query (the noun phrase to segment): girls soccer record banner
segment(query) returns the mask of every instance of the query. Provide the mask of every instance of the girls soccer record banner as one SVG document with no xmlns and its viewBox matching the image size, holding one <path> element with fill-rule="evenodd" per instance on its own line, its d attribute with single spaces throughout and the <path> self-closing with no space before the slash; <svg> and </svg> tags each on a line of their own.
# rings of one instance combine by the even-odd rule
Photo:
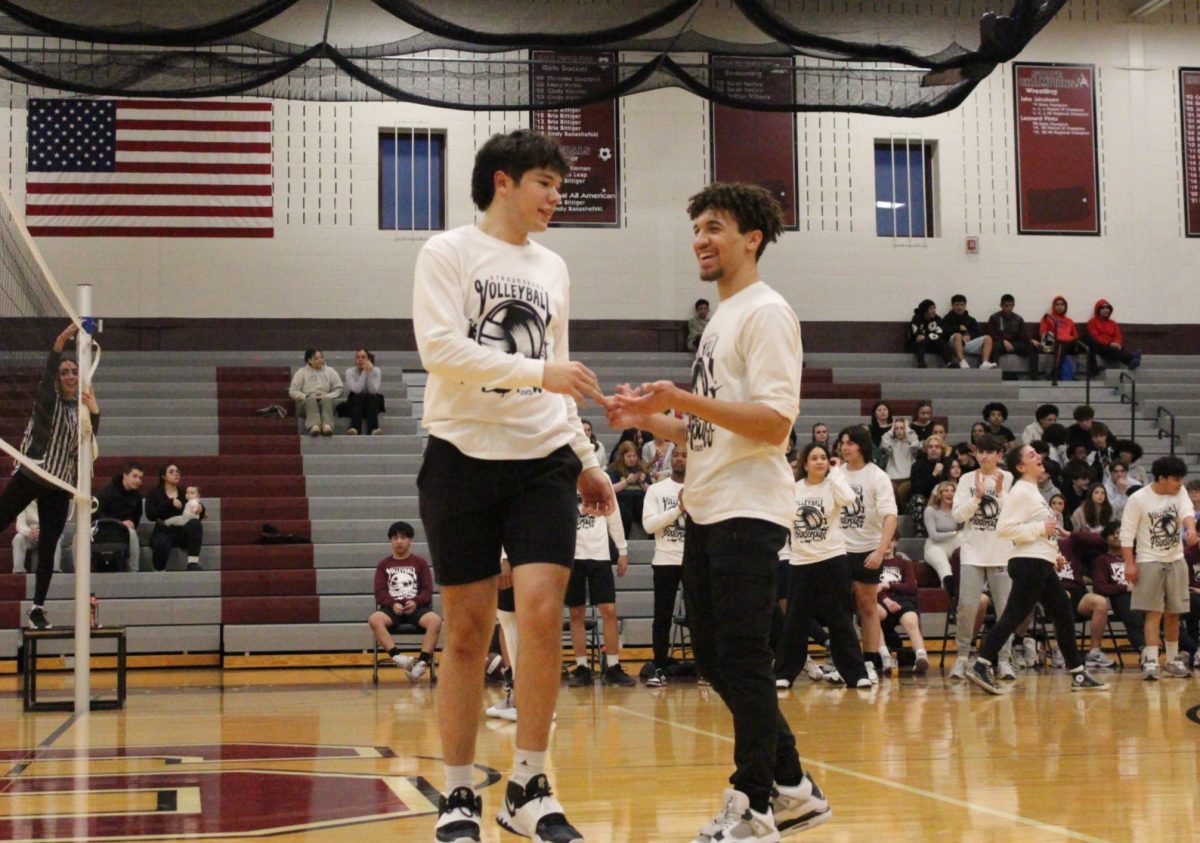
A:
<svg viewBox="0 0 1200 843">
<path fill-rule="evenodd" d="M 1090 65 L 1014 63 L 1015 92 L 1018 229 L 1021 234 L 1059 234 L 1100 235 L 1100 221 L 1095 94 L 1095 66 Z"/>
<path fill-rule="evenodd" d="M 1200 237 L 1200 68 L 1181 68 L 1180 73 L 1183 179 L 1186 236 L 1191 237 Z"/>
<path fill-rule="evenodd" d="M 558 139 L 571 161 L 571 172 L 564 179 L 561 204 L 554 217 L 553 226 L 611 227 L 619 225 L 619 152 L 617 132 L 618 99 L 613 98 L 580 106 L 532 112 L 533 129 Z M 601 90 L 612 89 L 617 83 L 615 53 L 601 53 L 590 57 L 547 51 L 533 51 L 532 56 L 531 77 L 534 99 L 544 101 L 551 93 L 556 98 L 583 100 Z"/>
</svg>

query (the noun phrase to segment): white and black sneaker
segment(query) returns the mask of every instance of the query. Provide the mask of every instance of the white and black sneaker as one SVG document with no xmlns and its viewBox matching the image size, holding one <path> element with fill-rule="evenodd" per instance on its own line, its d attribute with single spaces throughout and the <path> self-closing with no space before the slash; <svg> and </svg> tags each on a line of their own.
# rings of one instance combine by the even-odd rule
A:
<svg viewBox="0 0 1200 843">
<path fill-rule="evenodd" d="M 977 659 L 975 663 L 967 672 L 967 678 L 974 684 L 990 694 L 1001 695 L 1001 690 L 997 683 L 995 673 L 991 664 L 981 659 Z"/>
<path fill-rule="evenodd" d="M 1157 661 L 1146 660 L 1142 662 L 1141 669 L 1142 679 L 1148 681 L 1158 681 L 1160 678 L 1160 667 Z"/>
<path fill-rule="evenodd" d="M 481 799 L 471 788 L 458 787 L 447 796 L 440 796 L 437 822 L 435 828 L 435 840 L 439 843 L 479 843 L 480 835 Z"/>
<path fill-rule="evenodd" d="M 33 606 L 28 613 L 28 624 L 31 629 L 42 630 L 51 628 L 51 624 L 47 620 L 45 612 L 43 608 L 39 606 Z"/>
<path fill-rule="evenodd" d="M 1101 669 L 1108 669 L 1115 666 L 1115 661 L 1111 658 L 1105 655 L 1102 650 L 1093 647 L 1087 654 L 1085 663 L 1088 668 Z"/>
<path fill-rule="evenodd" d="M 485 711 L 487 716 L 512 722 L 516 722 L 517 718 L 517 710 L 513 698 L 512 692 L 510 689 L 505 695 L 504 699 L 488 707 Z"/>
<path fill-rule="evenodd" d="M 1072 680 L 1072 691 L 1108 690 L 1109 685 L 1098 680 L 1086 669 L 1081 669 L 1072 672 L 1071 676 Z"/>
<path fill-rule="evenodd" d="M 574 843 L 584 840 L 583 836 L 567 821 L 562 806 L 553 795 L 545 774 L 537 774 L 523 787 L 512 781 L 508 783 L 503 807 L 498 813 L 496 819 L 501 827 L 515 834 L 532 839 L 536 843 Z"/>
<path fill-rule="evenodd" d="M 1165 676 L 1175 678 L 1190 678 L 1191 672 L 1186 661 L 1186 654 L 1181 654 L 1175 658 L 1168 660 L 1163 667 L 1163 672 Z"/>
<path fill-rule="evenodd" d="M 794 787 L 774 786 L 771 793 L 771 805 L 776 827 L 781 837 L 809 829 L 828 821 L 833 817 L 828 800 L 809 774 L 805 773 L 801 783 Z"/>
<path fill-rule="evenodd" d="M 778 843 L 780 836 L 771 812 L 761 814 L 751 809 L 748 796 L 734 789 L 725 789 L 723 807 L 714 819 L 702 828 L 691 843 L 733 843 L 737 841 L 744 843 Z"/>
<path fill-rule="evenodd" d="M 660 668 L 656 668 L 651 675 L 646 678 L 645 683 L 648 687 L 652 687 L 656 688 L 664 686 L 667 682 L 667 678 L 665 672 Z"/>
</svg>

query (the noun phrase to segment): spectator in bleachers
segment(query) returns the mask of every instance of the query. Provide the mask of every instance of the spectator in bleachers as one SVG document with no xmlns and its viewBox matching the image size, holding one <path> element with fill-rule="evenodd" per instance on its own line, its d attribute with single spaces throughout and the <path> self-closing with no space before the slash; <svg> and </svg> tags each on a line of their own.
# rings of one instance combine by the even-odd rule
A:
<svg viewBox="0 0 1200 843">
<path fill-rule="evenodd" d="M 382 371 L 375 364 L 375 355 L 363 347 L 355 352 L 355 364 L 346 370 L 345 377 L 346 397 L 351 420 L 347 433 L 351 435 L 363 435 L 380 434 L 379 415 L 383 410 L 384 398 L 381 392 Z"/>
<path fill-rule="evenodd" d="M 957 483 L 965 471 L 963 464 L 958 459 L 950 458 L 947 462 L 947 480 Z"/>
<path fill-rule="evenodd" d="M 960 443 L 954 446 L 953 450 L 954 458 L 964 473 L 975 470 L 979 467 L 979 463 L 976 457 L 976 446 L 973 440 L 971 443 Z M 973 427 L 973 439 L 975 435 Z M 980 435 L 984 435 L 981 430 Z"/>
<path fill-rule="evenodd" d="M 1066 505 L 1065 499 L 1061 492 L 1055 491 L 1046 499 L 1059 527 L 1065 530 L 1066 526 L 1064 516 Z"/>
<path fill-rule="evenodd" d="M 886 457 L 886 472 L 892 483 L 897 506 L 902 508 L 906 505 L 911 484 L 910 477 L 915 456 L 920 450 L 920 443 L 916 433 L 910 430 L 905 419 L 898 418 L 893 421 L 891 428 L 882 436 L 880 446 Z"/>
<path fill-rule="evenodd" d="M 1113 506 L 1108 500 L 1104 485 L 1100 483 L 1092 483 L 1088 488 L 1086 497 L 1082 504 L 1075 509 L 1070 518 L 1070 528 L 1072 532 L 1082 532 L 1101 533 L 1104 527 L 1113 520 L 1114 516 Z"/>
<path fill-rule="evenodd" d="M 343 393 L 343 383 L 336 371 L 327 366 L 323 352 L 318 349 L 307 349 L 304 354 L 305 365 L 296 372 L 289 387 L 289 394 L 296 404 L 296 413 L 303 418 L 305 427 L 311 435 L 332 435 L 335 403 Z"/>
<path fill-rule="evenodd" d="M 1094 408 L 1088 405 L 1078 405 L 1073 412 L 1074 423 L 1067 428 L 1067 435 L 1068 455 L 1073 447 L 1081 444 L 1085 446 L 1087 450 L 1091 451 L 1093 447 L 1091 430 L 1094 423 L 1095 415 Z"/>
<path fill-rule="evenodd" d="M 916 357 L 917 368 L 927 368 L 925 356 L 931 354 L 940 359 L 945 354 L 945 329 L 942 319 L 937 314 L 936 305 L 932 300 L 924 299 L 914 309 L 910 324 L 908 341 Z"/>
<path fill-rule="evenodd" d="M 607 453 L 605 447 L 595 436 L 591 420 L 583 419 L 582 424 L 584 432 L 592 446 L 596 454 L 598 462 L 602 466 L 607 464 Z"/>
<path fill-rule="evenodd" d="M 1093 317 L 1087 321 L 1085 334 L 1083 340 L 1088 348 L 1088 360 L 1089 370 L 1093 377 L 1099 375 L 1104 368 L 1100 363 L 1101 358 L 1107 363 L 1120 362 L 1132 371 L 1139 367 L 1141 360 L 1141 351 L 1128 352 L 1124 347 L 1124 339 L 1120 325 L 1110 317 L 1114 308 L 1108 301 L 1102 298 L 1095 303 Z"/>
<path fill-rule="evenodd" d="M 1069 434 L 1067 428 L 1057 422 L 1047 426 L 1043 431 L 1041 441 L 1047 445 L 1048 452 L 1045 456 L 1049 457 L 1060 470 L 1065 466 L 1068 460 L 1067 450 L 1069 443 Z"/>
<path fill-rule="evenodd" d="M 619 445 L 613 460 L 606 471 L 613 484 L 625 536 L 629 536 L 631 527 L 635 518 L 640 521 L 646 490 L 651 482 L 646 469 L 639 459 L 639 455 L 635 444 L 627 440 Z"/>
<path fill-rule="evenodd" d="M 980 441 L 982 437 L 988 435 L 988 427 L 986 423 L 982 421 L 975 421 L 970 428 L 969 440 L 969 444 L 973 447 Z"/>
<path fill-rule="evenodd" d="M 920 441 L 924 442 L 932 432 L 933 422 L 932 416 L 933 412 L 931 402 L 927 399 L 922 399 L 915 405 L 913 418 L 909 425 L 910 429 L 916 433 Z"/>
<path fill-rule="evenodd" d="M 993 339 L 967 311 L 967 300 L 964 294 L 954 294 L 951 299 L 951 311 L 942 319 L 947 337 L 947 342 L 955 359 L 950 363 L 964 369 L 970 367 L 964 354 L 979 354 L 981 358 L 980 369 L 996 368 L 997 364 L 991 360 L 993 348 Z"/>
<path fill-rule="evenodd" d="M 158 485 L 147 495 L 145 502 L 145 513 L 147 520 L 155 523 L 151 538 L 152 560 L 155 571 L 165 571 L 171 551 L 176 548 L 184 548 L 187 556 L 187 570 L 201 570 L 199 558 L 203 541 L 203 511 L 199 518 L 187 518 L 183 515 L 186 502 L 185 492 L 179 488 L 181 474 L 177 465 L 169 463 L 160 468 Z"/>
<path fill-rule="evenodd" d="M 29 557 L 30 552 L 37 552 L 42 535 L 36 499 L 18 514 L 15 524 L 15 532 L 12 540 L 13 564 L 13 574 L 33 572 L 34 568 Z M 53 567 L 54 572 L 61 572 L 61 536 L 54 550 Z"/>
<path fill-rule="evenodd" d="M 88 408 L 94 433 L 99 428 L 100 414 L 93 390 L 89 389 L 79 395 L 79 369 L 75 357 L 64 354 L 65 344 L 78 333 L 79 327 L 72 322 L 56 339 L 46 359 L 44 369 L 38 385 L 31 417 L 23 435 L 20 451 L 27 459 L 40 463 L 41 470 L 71 486 L 76 483 L 79 433 L 79 402 Z M 72 499 L 71 493 L 44 480 L 23 464 L 19 464 L 0 496 L 0 532 L 8 528 L 31 502 L 37 501 L 40 520 L 34 599 L 27 619 L 31 627 L 41 629 L 49 627 L 44 606 L 55 565 L 54 556 L 66 522 Z"/>
<path fill-rule="evenodd" d="M 811 429 L 811 442 L 821 444 L 828 452 L 830 447 L 828 426 L 822 422 L 818 422 L 813 425 Z"/>
<path fill-rule="evenodd" d="M 1040 404 L 1035 411 L 1035 421 L 1024 428 L 1021 437 L 1021 444 L 1031 445 L 1042 439 L 1046 428 L 1058 422 L 1059 408 L 1053 404 Z"/>
<path fill-rule="evenodd" d="M 937 484 L 923 514 L 923 519 L 927 536 L 924 547 L 924 561 L 933 568 L 946 591 L 953 598 L 957 593 L 949 557 L 961 546 L 961 525 L 952 513 L 956 484 L 948 480 Z"/>
<path fill-rule="evenodd" d="M 1109 428 L 1103 422 L 1094 421 L 1091 432 L 1093 449 L 1087 454 L 1086 459 L 1092 467 L 1093 478 L 1100 483 L 1107 478 L 1110 466 L 1116 455 L 1110 444 L 1111 440 L 1111 434 Z"/>
<path fill-rule="evenodd" d="M 671 474 L 671 456 L 675 448 L 675 444 L 664 438 L 656 436 L 653 440 L 645 445 L 641 452 L 641 461 L 645 465 L 651 484 Z"/>
<path fill-rule="evenodd" d="M 883 437 L 892 427 L 892 416 L 889 405 L 885 401 L 879 400 L 874 403 L 867 426 L 869 430 L 872 442 L 875 448 L 879 448 Z"/>
<path fill-rule="evenodd" d="M 1103 637 L 1107 623 L 1109 607 L 1107 599 L 1098 593 L 1089 592 L 1085 583 L 1083 566 L 1076 560 L 1070 560 L 1056 570 L 1074 610 L 1076 619 L 1089 622 L 1090 648 L 1085 657 L 1085 663 L 1088 668 L 1111 668 L 1116 663 L 1102 652 Z M 1056 641 L 1051 654 L 1051 665 L 1056 668 L 1065 667 L 1065 660 Z"/>
<path fill-rule="evenodd" d="M 669 476 L 651 485 L 645 496 L 642 517 L 643 530 L 655 539 L 655 550 L 652 562 L 654 601 L 653 607 L 652 640 L 654 672 L 645 683 L 652 687 L 659 687 L 666 683 L 666 671 L 670 664 L 669 653 L 670 630 L 682 575 L 682 562 L 685 526 L 684 482 L 686 471 L 687 455 L 685 446 L 675 448 L 670 460 L 671 472 Z"/>
<path fill-rule="evenodd" d="M 120 522 L 129 531 L 129 552 L 128 563 L 131 570 L 138 571 L 140 555 L 140 543 L 137 530 L 143 514 L 143 501 L 140 491 L 143 480 L 144 473 L 141 465 L 133 461 L 125 463 L 121 473 L 114 476 L 110 484 L 101 489 L 96 496 L 98 506 L 94 517 L 112 519 Z"/>
<path fill-rule="evenodd" d="M 912 464 L 909 489 L 908 512 L 912 519 L 915 535 L 919 537 L 926 535 L 923 517 L 924 510 L 936 486 L 947 478 L 947 458 L 945 454 L 945 444 L 942 438 L 937 436 L 931 436 L 926 439 Z"/>
<path fill-rule="evenodd" d="M 1127 580 L 1124 561 L 1121 554 L 1120 523 L 1113 521 L 1106 525 L 1102 532 L 1107 552 L 1097 555 L 1093 560 L 1091 569 L 1093 590 L 1107 599 L 1115 616 L 1119 619 L 1125 628 L 1127 636 L 1133 648 L 1140 653 L 1145 645 L 1144 626 L 1144 613 L 1131 608 L 1133 585 Z"/>
<path fill-rule="evenodd" d="M 1192 503 L 1195 513 L 1200 517 L 1200 478 L 1196 478 L 1188 481 L 1184 487 Z"/>
<path fill-rule="evenodd" d="M 944 441 L 948 441 L 947 430 L 945 423 L 938 421 L 931 422 L 929 436 L 939 436 Z"/>
<path fill-rule="evenodd" d="M 387 533 L 392 553 L 377 563 L 374 579 L 374 595 L 378 609 L 368 617 L 368 624 L 375 638 L 397 666 L 405 670 L 410 681 L 418 681 L 430 667 L 437 644 L 442 623 L 441 618 L 432 610 L 433 578 L 428 561 L 410 552 L 415 532 L 411 525 L 402 520 L 391 524 Z M 401 625 L 415 625 L 425 631 L 417 659 L 402 655 L 392 636 Z"/>
<path fill-rule="evenodd" d="M 920 625 L 920 617 L 917 604 L 918 586 L 912 561 L 895 553 L 895 542 L 893 541 L 882 568 L 877 607 L 885 644 L 881 650 L 881 655 L 890 647 L 899 654 L 901 642 L 894 629 L 898 624 L 908 636 L 911 647 L 915 651 L 914 673 L 924 675 L 928 668 L 928 659 Z"/>
<path fill-rule="evenodd" d="M 1061 470 L 1055 462 L 1048 457 L 1050 448 L 1044 441 L 1037 441 L 1030 445 L 1037 453 L 1043 457 L 1043 472 L 1038 482 L 1038 487 L 1044 498 L 1049 502 L 1054 495 L 1062 495 L 1058 484 L 1061 480 Z"/>
<path fill-rule="evenodd" d="M 1041 320 L 1039 330 L 1042 348 L 1047 352 L 1054 355 L 1051 371 L 1051 382 L 1056 385 L 1062 374 L 1063 362 L 1067 356 L 1086 351 L 1086 347 L 1080 340 L 1076 324 L 1073 319 L 1067 316 L 1068 302 L 1063 296 L 1056 296 L 1052 301 L 1051 307 Z"/>
<path fill-rule="evenodd" d="M 610 457 L 615 460 L 620 445 L 626 441 L 631 442 L 635 446 L 636 452 L 639 456 L 646 444 L 652 442 L 654 438 L 654 434 L 649 431 L 632 428 L 622 430 L 621 434 L 610 453 Z"/>
<path fill-rule="evenodd" d="M 994 343 L 994 350 L 997 357 L 1002 354 L 1015 354 L 1029 359 L 1031 372 L 1036 373 L 1036 361 L 1025 320 L 1014 312 L 1015 300 L 1012 295 L 1005 293 L 1000 300 L 1000 309 L 989 317 L 987 329 Z"/>
<path fill-rule="evenodd" d="M 983 418 L 986 423 L 986 432 L 992 436 L 1000 438 L 1005 444 L 1006 448 L 1011 446 L 1011 444 L 1016 438 L 1012 430 L 1006 427 L 1004 423 L 1008 417 L 1008 409 L 1002 402 L 994 401 L 985 405 L 982 411 Z"/>
<path fill-rule="evenodd" d="M 1118 440 L 1113 443 L 1113 449 L 1116 454 L 1117 460 L 1125 464 L 1128 470 L 1128 479 L 1130 483 L 1136 486 L 1146 485 L 1147 475 L 1145 467 L 1140 462 L 1144 453 L 1142 447 L 1134 440 Z"/>
<path fill-rule="evenodd" d="M 699 341 L 710 318 L 710 303 L 705 299 L 701 298 L 694 303 L 694 314 L 687 321 L 687 336 L 686 345 L 688 350 L 693 351 L 697 350 Z"/>
<path fill-rule="evenodd" d="M 1087 499 L 1087 491 L 1092 482 L 1092 477 L 1090 467 L 1087 463 L 1072 459 L 1063 469 L 1063 484 L 1062 491 L 1065 502 L 1064 517 L 1069 524 L 1075 512 Z"/>
</svg>

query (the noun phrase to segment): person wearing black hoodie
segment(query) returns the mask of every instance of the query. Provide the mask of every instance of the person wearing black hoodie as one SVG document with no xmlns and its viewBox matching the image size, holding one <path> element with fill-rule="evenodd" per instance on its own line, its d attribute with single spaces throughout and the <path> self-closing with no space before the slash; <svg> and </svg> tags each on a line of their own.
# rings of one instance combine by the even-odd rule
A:
<svg viewBox="0 0 1200 843">
<path fill-rule="evenodd" d="M 916 356 L 917 368 L 925 368 L 927 364 L 924 358 L 926 354 L 944 355 L 945 345 L 945 330 L 942 320 L 937 313 L 936 305 L 932 300 L 924 299 L 914 309 L 909 331 L 909 343 Z"/>
<path fill-rule="evenodd" d="M 120 522 L 129 531 L 129 570 L 139 570 L 140 544 L 137 529 L 143 514 L 143 500 L 139 491 L 141 487 L 144 473 L 141 465 L 135 462 L 126 462 L 121 473 L 114 476 L 110 484 L 99 491 L 96 496 L 98 507 L 96 513 L 96 519 L 111 519 Z"/>
</svg>

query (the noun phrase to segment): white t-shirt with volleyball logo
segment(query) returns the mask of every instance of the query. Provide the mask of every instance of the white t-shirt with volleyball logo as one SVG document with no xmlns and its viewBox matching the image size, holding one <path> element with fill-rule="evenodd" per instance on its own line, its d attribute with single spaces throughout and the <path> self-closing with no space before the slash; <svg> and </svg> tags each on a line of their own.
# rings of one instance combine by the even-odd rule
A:
<svg viewBox="0 0 1200 843">
<path fill-rule="evenodd" d="M 679 506 L 679 496 L 685 485 L 668 477 L 648 487 L 646 491 L 643 507 L 642 520 L 643 529 L 655 538 L 655 551 L 651 565 L 682 565 L 686 517 Z"/>
<path fill-rule="evenodd" d="M 844 462 L 831 471 L 831 476 L 841 475 L 854 494 L 854 502 L 841 510 L 840 523 L 847 551 L 855 553 L 874 552 L 881 542 L 884 518 L 889 515 L 899 515 L 892 483 L 885 472 L 873 463 L 867 462 L 861 469 L 851 470 Z"/>
<path fill-rule="evenodd" d="M 998 469 L 996 473 L 984 476 L 984 496 L 978 499 L 975 494 L 975 478 L 981 472 L 977 470 L 966 473 L 959 479 L 952 507 L 952 516 L 963 525 L 960 555 L 961 564 L 982 567 L 1003 567 L 1007 565 L 1012 549 L 1012 541 L 998 538 L 996 530 L 1005 496 L 1012 488 L 1013 478 L 1008 472 Z"/>
<path fill-rule="evenodd" d="M 472 224 L 430 237 L 418 255 L 414 277 L 413 324 L 422 363 L 429 373 L 424 399 L 423 427 L 471 457 L 490 460 L 538 458 L 569 444 L 587 469 L 598 465 L 595 451 L 584 434 L 573 399 L 541 389 L 545 361 L 568 361 L 569 278 L 565 262 L 555 253 L 531 241 L 519 246 L 491 237 Z"/>
<path fill-rule="evenodd" d="M 1186 492 L 1182 488 L 1174 497 L 1154 492 L 1152 485 L 1147 485 L 1130 495 L 1122 516 L 1120 538 L 1123 547 L 1135 546 L 1136 562 L 1173 562 L 1184 559 L 1183 534 L 1184 519 L 1194 517 L 1194 509 Z"/>
<path fill-rule="evenodd" d="M 832 472 L 819 484 L 813 485 L 803 478 L 794 484 L 795 496 L 795 513 L 791 535 L 790 564 L 795 565 L 813 564 L 843 555 L 846 549 L 840 522 L 840 515 L 844 507 L 852 506 L 856 501 L 856 495 L 841 473 Z"/>
<path fill-rule="evenodd" d="M 781 295 L 760 280 L 721 301 L 701 336 L 693 363 L 692 393 L 723 401 L 753 403 L 768 406 L 791 424 L 798 414 L 802 361 L 802 349 L 799 319 Z M 688 458 L 686 503 L 690 517 L 701 525 L 740 517 L 760 519 L 790 528 L 794 509 L 792 472 L 785 459 L 786 440 L 773 445 L 734 433 L 695 415 L 687 420 Z"/>
<path fill-rule="evenodd" d="M 628 548 L 620 513 L 616 511 L 607 516 L 600 516 L 584 512 L 581 501 L 577 514 L 577 523 L 575 559 L 588 560 L 610 560 L 608 538 L 611 537 L 619 553 L 623 555 L 627 554 Z"/>
</svg>

